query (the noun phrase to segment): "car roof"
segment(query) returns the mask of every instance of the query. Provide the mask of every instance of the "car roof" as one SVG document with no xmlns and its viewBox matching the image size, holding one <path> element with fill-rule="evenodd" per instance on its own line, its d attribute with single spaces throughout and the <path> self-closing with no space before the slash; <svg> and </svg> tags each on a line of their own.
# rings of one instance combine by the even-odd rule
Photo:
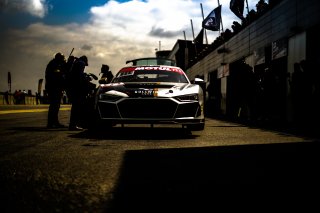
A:
<svg viewBox="0 0 320 213">
<path fill-rule="evenodd" d="M 126 64 L 131 63 L 132 63 L 132 66 L 140 66 L 144 65 L 148 66 L 161 65 L 165 65 L 176 66 L 176 64 L 175 60 L 170 59 L 166 58 L 152 57 L 146 57 L 144 58 L 139 58 L 131 60 L 126 61 Z"/>
</svg>

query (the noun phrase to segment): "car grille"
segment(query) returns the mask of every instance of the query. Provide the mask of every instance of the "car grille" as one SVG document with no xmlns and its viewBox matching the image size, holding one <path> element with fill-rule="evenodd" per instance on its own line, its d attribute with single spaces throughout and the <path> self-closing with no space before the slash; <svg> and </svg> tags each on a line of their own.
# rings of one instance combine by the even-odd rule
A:
<svg viewBox="0 0 320 213">
<path fill-rule="evenodd" d="M 199 103 L 195 102 L 185 103 L 179 103 L 172 99 L 164 98 L 128 98 L 118 102 L 111 103 L 109 102 L 99 102 L 98 106 L 101 118 L 130 119 L 168 119 L 188 117 L 196 117 L 200 115 L 199 113 L 201 113 Z"/>
<path fill-rule="evenodd" d="M 147 99 L 136 98 L 132 99 L 125 99 L 117 104 L 122 118 L 173 118 L 175 114 L 177 107 L 178 104 L 174 101 L 170 99 L 153 98 Z"/>
<path fill-rule="evenodd" d="M 101 118 L 120 118 L 120 117 L 116 104 L 112 103 L 100 102 L 99 103 L 98 105 Z"/>
<path fill-rule="evenodd" d="M 200 116 L 200 108 L 198 103 L 196 102 L 192 103 L 190 103 L 180 104 L 179 106 L 175 117 L 177 118 L 184 117 L 195 117 Z"/>
</svg>

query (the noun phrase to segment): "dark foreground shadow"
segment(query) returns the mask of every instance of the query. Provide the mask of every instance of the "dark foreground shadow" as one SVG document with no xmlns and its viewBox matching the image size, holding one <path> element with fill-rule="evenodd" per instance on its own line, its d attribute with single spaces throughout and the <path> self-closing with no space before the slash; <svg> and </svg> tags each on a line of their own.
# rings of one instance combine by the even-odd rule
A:
<svg viewBox="0 0 320 213">
<path fill-rule="evenodd" d="M 28 132 L 55 132 L 68 131 L 68 128 L 67 127 L 57 128 L 48 128 L 44 126 L 26 126 L 24 127 L 18 127 L 10 128 L 9 130 L 21 131 Z"/>
<path fill-rule="evenodd" d="M 99 140 L 101 139 L 124 140 L 166 140 L 189 139 L 193 139 L 199 136 L 193 134 L 189 130 L 180 128 L 167 128 L 159 127 L 155 128 L 135 127 L 116 127 L 114 128 L 106 129 L 102 130 L 90 131 L 88 130 L 74 134 L 70 135 L 70 137 L 79 138 L 95 139 Z"/>
<path fill-rule="evenodd" d="M 320 159 L 319 150 L 319 142 L 303 142 L 297 143 L 254 145 L 199 148 L 187 148 L 127 151 L 125 154 L 121 171 L 117 186 L 115 190 L 113 202 L 106 208 L 106 212 L 220 212 L 289 212 L 293 210 L 300 212 L 318 212 L 320 208 L 318 204 L 320 184 L 319 165 Z"/>
</svg>

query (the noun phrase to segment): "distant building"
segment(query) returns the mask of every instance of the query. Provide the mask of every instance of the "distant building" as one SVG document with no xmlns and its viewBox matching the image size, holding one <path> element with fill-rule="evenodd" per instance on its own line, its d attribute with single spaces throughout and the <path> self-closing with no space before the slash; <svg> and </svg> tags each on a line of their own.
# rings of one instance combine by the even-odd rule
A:
<svg viewBox="0 0 320 213">
<path fill-rule="evenodd" d="M 156 51 L 156 57 L 161 58 L 168 58 L 169 53 L 170 55 L 171 50 L 158 50 L 160 51 Z"/>
</svg>

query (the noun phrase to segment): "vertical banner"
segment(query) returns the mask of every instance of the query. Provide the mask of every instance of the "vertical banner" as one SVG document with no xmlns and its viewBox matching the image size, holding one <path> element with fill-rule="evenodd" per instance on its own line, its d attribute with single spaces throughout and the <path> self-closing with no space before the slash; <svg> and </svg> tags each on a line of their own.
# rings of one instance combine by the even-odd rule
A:
<svg viewBox="0 0 320 213">
<path fill-rule="evenodd" d="M 203 44 L 204 30 L 203 28 L 202 28 L 197 36 L 194 40 L 194 42 L 197 46 L 197 44 L 202 45 Z"/>
<path fill-rule="evenodd" d="M 218 79 L 229 76 L 230 73 L 229 68 L 229 64 L 224 64 L 226 65 L 223 65 L 219 67 L 218 68 L 217 77 Z"/>
<path fill-rule="evenodd" d="M 41 95 L 42 86 L 43 80 L 44 79 L 39 79 L 38 86 L 38 94 Z"/>
<path fill-rule="evenodd" d="M 10 93 L 11 91 L 11 74 L 12 73 L 8 72 L 8 89 Z"/>
</svg>

